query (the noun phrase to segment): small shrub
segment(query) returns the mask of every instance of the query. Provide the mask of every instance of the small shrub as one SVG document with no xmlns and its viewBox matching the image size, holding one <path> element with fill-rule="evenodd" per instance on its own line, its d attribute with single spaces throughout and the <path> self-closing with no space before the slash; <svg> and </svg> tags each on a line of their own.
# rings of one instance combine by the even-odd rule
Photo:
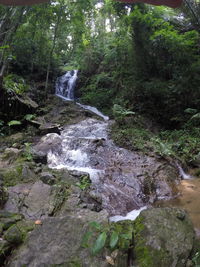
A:
<svg viewBox="0 0 200 267">
<path fill-rule="evenodd" d="M 8 74 L 10 75 L 5 76 L 3 80 L 3 85 L 6 90 L 8 93 L 13 92 L 20 95 L 22 94 L 29 89 L 29 86 L 28 86 L 23 78 L 17 75 L 13 74 Z"/>
</svg>

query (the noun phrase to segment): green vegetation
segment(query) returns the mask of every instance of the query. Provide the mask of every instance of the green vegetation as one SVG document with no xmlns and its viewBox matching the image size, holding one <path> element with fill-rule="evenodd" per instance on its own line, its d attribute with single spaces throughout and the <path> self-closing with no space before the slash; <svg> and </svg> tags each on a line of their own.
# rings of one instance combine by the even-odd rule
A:
<svg viewBox="0 0 200 267">
<path fill-rule="evenodd" d="M 60 0 L 49 4 L 44 4 L 32 7 L 0 7 L 0 15 L 5 17 L 0 29 L 1 38 L 0 43 L 0 68 L 3 79 L 2 86 L 7 94 L 8 105 L 0 108 L 2 114 L 10 112 L 9 107 L 13 102 L 13 94 L 20 95 L 34 92 L 36 100 L 41 101 L 51 89 L 51 83 L 60 71 L 66 71 L 75 68 L 80 70 L 79 88 L 77 94 L 85 104 L 91 104 L 112 116 L 112 110 L 118 122 L 131 114 L 136 113 L 154 120 L 165 130 L 180 130 L 180 137 L 186 127 L 199 127 L 199 104 L 200 98 L 199 75 L 200 67 L 198 14 L 199 2 L 190 2 L 190 8 L 183 6 L 181 10 L 174 10 L 164 7 L 156 7 L 140 4 L 126 4 L 108 0 L 103 2 L 90 0 L 73 2 L 66 0 Z M 19 121 L 23 120 L 14 109 L 9 121 L 4 115 L 4 126 L 10 121 Z M 142 137 L 138 139 L 147 139 L 146 133 L 140 130 Z M 8 31 L 5 25 L 10 25 Z M 38 87 L 38 83 L 43 84 Z M 27 114 L 25 110 L 23 116 Z M 138 145 L 140 149 L 142 144 Z"/>
<path fill-rule="evenodd" d="M 91 250 L 91 254 L 95 255 L 101 252 L 103 248 L 108 248 L 111 252 L 116 250 L 117 249 L 124 250 L 122 251 L 127 252 L 129 248 L 130 249 L 133 244 L 133 223 L 130 221 L 126 221 L 115 223 L 108 224 L 104 225 L 94 221 L 89 224 L 89 229 L 85 234 L 83 237 L 82 244 L 83 247 L 89 247 Z M 91 240 L 95 241 L 92 244 Z"/>
<path fill-rule="evenodd" d="M 80 182 L 76 183 L 76 187 L 77 186 L 82 190 L 88 189 L 90 187 L 91 183 L 91 181 L 88 175 L 84 175 L 80 177 Z"/>
</svg>

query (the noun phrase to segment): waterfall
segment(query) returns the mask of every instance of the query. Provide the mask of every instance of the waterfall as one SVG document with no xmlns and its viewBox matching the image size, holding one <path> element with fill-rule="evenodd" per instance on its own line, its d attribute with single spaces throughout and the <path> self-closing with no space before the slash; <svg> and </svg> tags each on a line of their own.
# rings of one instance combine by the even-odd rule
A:
<svg viewBox="0 0 200 267">
<path fill-rule="evenodd" d="M 74 98 L 74 90 L 76 83 L 78 70 L 71 70 L 73 71 L 69 71 L 65 74 L 57 79 L 56 86 L 56 95 L 67 100 L 73 100 Z"/>
<path fill-rule="evenodd" d="M 56 84 L 56 92 L 55 94 L 59 97 L 65 100 L 70 101 L 74 100 L 74 89 L 76 85 L 78 70 L 71 70 L 73 71 L 69 71 L 65 74 L 57 79 Z M 109 117 L 104 115 L 104 114 L 97 109 L 97 108 L 86 105 L 81 104 L 77 102 L 75 103 L 84 109 L 87 110 L 88 110 L 97 115 L 98 116 L 102 117 L 105 121 L 110 119 L 109 118 Z"/>
<path fill-rule="evenodd" d="M 188 179 L 192 179 L 192 176 L 186 173 L 185 172 L 179 163 L 176 162 L 176 165 L 179 171 L 179 173 L 182 178 L 182 179 L 187 180 Z"/>
</svg>

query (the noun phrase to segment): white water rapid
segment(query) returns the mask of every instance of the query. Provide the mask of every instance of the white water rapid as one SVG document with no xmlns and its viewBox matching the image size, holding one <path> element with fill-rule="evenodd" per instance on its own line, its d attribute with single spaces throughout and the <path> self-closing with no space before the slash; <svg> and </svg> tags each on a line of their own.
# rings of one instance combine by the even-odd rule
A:
<svg viewBox="0 0 200 267">
<path fill-rule="evenodd" d="M 73 101 L 74 99 L 74 91 L 76 83 L 78 76 L 77 77 L 78 71 L 79 70 L 71 70 L 73 71 L 69 71 L 65 74 L 57 79 L 56 86 L 56 95 L 61 98 L 67 101 Z M 87 110 L 88 110 L 102 118 L 106 121 L 109 120 L 109 117 L 100 112 L 97 108 L 90 106 L 81 104 L 77 102 L 75 103 L 84 109 Z"/>
<path fill-rule="evenodd" d="M 48 161 L 49 167 L 59 169 L 65 168 L 70 171 L 72 175 L 77 173 L 81 175 L 89 174 L 91 185 L 87 196 L 89 203 L 94 203 L 102 209 L 106 209 L 109 212 L 111 221 L 116 221 L 129 219 L 134 220 L 147 205 L 157 199 L 169 198 L 172 197 L 172 191 L 164 179 L 165 175 L 161 170 L 161 165 L 156 158 L 143 155 L 137 152 L 132 152 L 123 148 L 117 147 L 109 137 L 109 127 L 112 122 L 98 110 L 96 108 L 76 103 L 83 108 L 91 111 L 104 119 L 104 121 L 96 119 L 88 118 L 76 124 L 66 126 L 59 136 L 55 137 L 60 141 L 59 145 L 50 150 L 48 154 Z M 74 100 L 74 90 L 77 78 L 78 71 L 68 72 L 58 79 L 56 85 L 56 95 L 66 100 L 70 101 Z M 148 191 L 150 185 L 146 182 L 149 176 L 156 185 L 154 193 Z M 50 139 L 52 134 L 48 135 Z"/>
<path fill-rule="evenodd" d="M 68 100 L 73 100 L 74 98 L 74 90 L 76 83 L 78 77 L 77 76 L 78 70 L 71 70 L 73 71 L 69 71 L 65 74 L 57 79 L 56 86 L 56 95 L 63 98 L 63 99 Z"/>
</svg>

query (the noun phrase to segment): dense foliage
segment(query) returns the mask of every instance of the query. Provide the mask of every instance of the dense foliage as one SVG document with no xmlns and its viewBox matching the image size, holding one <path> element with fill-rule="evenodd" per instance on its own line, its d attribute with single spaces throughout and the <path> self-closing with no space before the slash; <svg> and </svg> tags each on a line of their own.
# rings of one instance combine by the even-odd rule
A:
<svg viewBox="0 0 200 267">
<path fill-rule="evenodd" d="M 1 113 L 1 122 L 6 120 L 5 112 L 9 113 L 9 106 L 16 106 L 15 112 L 12 110 L 8 120 L 19 119 L 18 108 L 13 101 L 16 95 L 23 95 L 29 93 L 36 101 L 41 102 L 46 98 L 47 94 L 53 92 L 53 85 L 57 76 L 63 72 L 75 68 L 79 69 L 79 82 L 76 95 L 84 102 L 95 106 L 112 116 L 113 107 L 117 107 L 152 120 L 160 126 L 166 132 L 160 135 L 169 143 L 178 140 L 183 143 L 179 147 L 185 146 L 184 135 L 193 148 L 194 142 L 199 136 L 200 112 L 199 108 L 200 98 L 200 90 L 199 21 L 199 12 L 200 6 L 198 1 L 187 0 L 181 9 L 174 10 L 164 7 L 157 7 L 141 4 L 125 4 L 110 0 L 101 1 L 95 0 L 73 1 L 65 0 L 53 1 L 49 3 L 34 6 L 18 7 L 8 7 L 0 6 L 0 66 L 1 88 L 0 92 L 2 104 Z M 127 130 L 124 116 L 120 120 L 118 133 L 128 131 L 129 142 L 134 135 L 147 138 L 145 130 L 139 130 L 129 124 L 129 130 Z M 200 146 L 198 141 L 194 151 Z M 142 144 L 135 145 L 142 149 Z M 114 116 L 118 116 L 115 111 Z M 175 132 L 165 130 L 175 130 Z"/>
</svg>

